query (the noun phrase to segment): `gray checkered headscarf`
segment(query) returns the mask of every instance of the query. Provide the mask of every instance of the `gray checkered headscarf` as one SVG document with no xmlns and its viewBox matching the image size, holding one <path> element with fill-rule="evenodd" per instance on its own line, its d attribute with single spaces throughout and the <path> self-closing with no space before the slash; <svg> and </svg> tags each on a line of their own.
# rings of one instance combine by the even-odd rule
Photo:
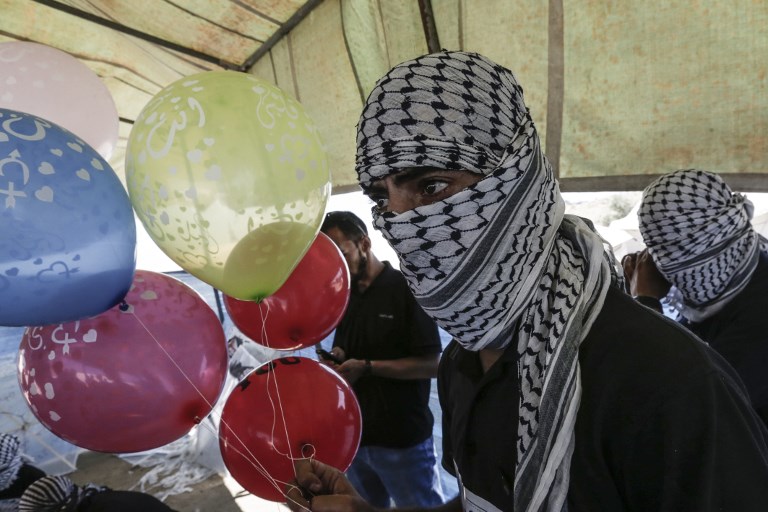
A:
<svg viewBox="0 0 768 512">
<path fill-rule="evenodd" d="M 463 170 L 482 174 L 484 179 L 444 200 L 401 213 L 373 211 L 374 223 L 399 256 L 401 269 L 422 308 L 461 344 L 471 350 L 502 348 L 517 339 L 520 397 L 514 508 L 521 511 L 561 510 L 565 507 L 575 420 L 580 396 L 578 347 L 601 308 L 612 274 L 600 237 L 581 219 L 564 215 L 564 204 L 515 77 L 510 71 L 477 54 L 443 51 L 400 64 L 379 80 L 366 102 L 358 126 L 356 168 L 364 191 L 375 181 L 406 168 L 420 167 Z"/>
<path fill-rule="evenodd" d="M 698 322 L 718 312 L 747 285 L 757 265 L 760 251 L 767 249 L 765 240 L 754 231 L 750 223 L 753 212 L 752 203 L 741 194 L 733 193 L 726 183 L 715 173 L 687 168 L 660 177 L 645 189 L 638 212 L 640 232 L 647 247 L 660 272 L 673 286 L 670 296 L 673 306 L 689 321 Z"/>
</svg>

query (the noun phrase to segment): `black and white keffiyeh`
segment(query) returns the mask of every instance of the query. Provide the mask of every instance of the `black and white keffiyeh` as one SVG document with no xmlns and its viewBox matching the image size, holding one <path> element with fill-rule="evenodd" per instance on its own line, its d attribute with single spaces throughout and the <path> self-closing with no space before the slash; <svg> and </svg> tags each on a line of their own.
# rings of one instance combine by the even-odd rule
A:
<svg viewBox="0 0 768 512">
<path fill-rule="evenodd" d="M 408 167 L 433 167 L 482 173 L 484 179 L 445 200 L 400 213 L 373 212 L 374 223 L 400 257 L 400 267 L 421 307 L 467 349 L 502 348 L 517 339 L 520 397 L 514 508 L 521 511 L 563 510 L 568 489 L 570 460 L 574 444 L 573 432 L 580 396 L 578 348 L 601 308 L 613 275 L 600 238 L 581 218 L 564 215 L 564 204 L 552 171 L 540 147 L 538 135 L 523 99 L 522 89 L 510 71 L 477 54 L 443 51 L 397 65 L 377 83 L 366 103 L 358 125 L 356 167 L 362 187 Z"/>
<path fill-rule="evenodd" d="M 17 437 L 10 434 L 2 434 L 0 437 L 0 491 L 4 491 L 10 488 L 17 479 L 18 474 L 24 462 L 20 450 L 20 443 Z M 8 499 L 0 499 L 0 512 L 14 512 L 18 510 L 18 498 L 10 498 Z"/>
<path fill-rule="evenodd" d="M 753 212 L 753 205 L 745 196 L 733 192 L 720 176 L 714 173 L 695 169 L 684 169 L 662 176 L 644 190 L 638 214 L 640 231 L 649 252 L 662 275 L 673 285 L 670 296 L 673 306 L 689 321 L 698 322 L 719 311 L 747 285 L 757 265 L 760 251 L 768 250 L 765 240 L 754 231 L 750 223 Z"/>
<path fill-rule="evenodd" d="M 18 473 L 24 461 L 19 451 L 20 446 L 20 442 L 17 437 L 10 434 L 2 434 L 0 437 L 0 491 L 7 489 L 16 481 Z"/>
<path fill-rule="evenodd" d="M 67 476 L 46 476 L 33 483 L 24 491 L 19 504 L 19 512 L 75 512 L 82 501 L 95 494 L 106 491 L 106 487 L 89 484 L 82 486 L 75 485 Z"/>
</svg>

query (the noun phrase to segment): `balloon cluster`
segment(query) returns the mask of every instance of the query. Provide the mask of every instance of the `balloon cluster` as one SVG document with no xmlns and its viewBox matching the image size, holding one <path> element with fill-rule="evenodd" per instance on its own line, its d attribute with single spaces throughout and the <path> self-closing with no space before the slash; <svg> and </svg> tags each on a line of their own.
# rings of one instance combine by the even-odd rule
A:
<svg viewBox="0 0 768 512">
<path fill-rule="evenodd" d="M 40 422 L 58 436 L 78 446 L 97 451 L 124 453 L 153 449 L 180 438 L 213 411 L 228 374 L 227 347 L 221 323 L 209 305 L 191 287 L 167 275 L 136 269 L 136 214 L 157 246 L 187 272 L 224 293 L 226 307 L 235 325 L 255 342 L 277 350 L 294 350 L 316 344 L 330 334 L 340 320 L 349 300 L 349 273 L 340 251 L 329 238 L 318 232 L 330 190 L 328 165 L 317 130 L 299 103 L 274 86 L 245 73 L 212 71 L 186 77 L 161 90 L 140 113 L 130 134 L 126 154 L 126 190 L 107 161 L 116 143 L 118 119 L 112 98 L 101 80 L 77 59 L 59 50 L 33 43 L 0 43 L 0 304 L 0 326 L 27 326 L 19 349 L 18 378 L 24 398 Z M 218 434 L 224 462 L 243 487 L 267 499 L 283 501 L 283 484 L 291 478 L 294 458 L 314 456 L 345 471 L 358 448 L 361 426 L 359 406 L 348 384 L 333 371 L 308 358 L 287 356 L 268 362 L 245 377 L 225 400 Z"/>
<path fill-rule="evenodd" d="M 330 176 L 318 132 L 300 104 L 276 87 L 247 74 L 232 72 L 205 72 L 172 83 L 152 99 L 137 118 L 127 146 L 126 177 L 131 202 L 152 240 L 181 268 L 224 293 L 226 307 L 235 325 L 256 343 L 278 350 L 295 350 L 318 343 L 330 333 L 341 319 L 349 298 L 349 273 L 340 251 L 328 237 L 318 232 L 330 190 Z M 281 357 L 245 376 L 226 400 L 220 420 L 219 433 L 222 456 L 231 474 L 248 490 L 268 500 L 283 501 L 284 484 L 291 478 L 294 458 L 307 456 L 306 446 L 314 447 L 311 454 L 344 470 L 349 466 L 359 444 L 361 423 L 358 404 L 348 384 L 334 372 L 307 358 Z"/>
</svg>

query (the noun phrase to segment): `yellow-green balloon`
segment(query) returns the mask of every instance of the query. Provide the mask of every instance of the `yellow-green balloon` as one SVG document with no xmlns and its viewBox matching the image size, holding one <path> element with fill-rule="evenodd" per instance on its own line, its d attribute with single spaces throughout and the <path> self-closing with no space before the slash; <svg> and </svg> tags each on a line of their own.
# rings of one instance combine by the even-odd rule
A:
<svg viewBox="0 0 768 512">
<path fill-rule="evenodd" d="M 127 145 L 126 176 L 130 199 L 139 218 L 154 241 L 173 261 L 199 279 L 238 299 L 259 300 L 275 292 L 289 276 L 317 235 L 331 187 L 327 159 L 315 126 L 300 104 L 278 88 L 251 75 L 230 71 L 213 71 L 190 76 L 172 83 L 153 98 L 136 119 Z"/>
</svg>

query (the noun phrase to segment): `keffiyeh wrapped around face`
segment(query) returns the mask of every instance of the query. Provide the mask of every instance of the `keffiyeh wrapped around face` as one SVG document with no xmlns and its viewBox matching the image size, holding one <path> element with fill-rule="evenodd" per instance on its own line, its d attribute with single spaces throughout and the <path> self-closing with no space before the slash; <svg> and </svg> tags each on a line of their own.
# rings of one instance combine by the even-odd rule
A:
<svg viewBox="0 0 768 512">
<path fill-rule="evenodd" d="M 471 350 L 505 347 L 515 339 L 517 345 L 520 394 L 515 500 L 516 511 L 562 510 L 567 495 L 570 459 L 573 448 L 573 429 L 579 402 L 578 347 L 601 308 L 612 274 L 600 237 L 581 219 L 563 215 L 564 205 L 550 167 L 541 150 L 536 130 L 523 100 L 522 90 L 510 71 L 477 54 L 444 51 L 398 65 L 379 81 L 366 102 L 358 127 L 356 168 L 363 188 L 404 168 L 423 167 L 462 170 L 483 174 L 483 180 L 444 200 L 399 213 L 373 213 L 375 225 L 399 255 L 400 267 L 421 307 L 461 344 Z"/>
<path fill-rule="evenodd" d="M 762 243 L 765 250 L 765 243 L 753 229 L 750 223 L 753 211 L 752 203 L 740 194 L 734 193 L 717 174 L 695 169 L 686 169 L 662 176 L 645 189 L 638 213 L 641 235 L 660 272 L 673 286 L 673 304 L 687 320 L 696 322 L 704 319 L 720 310 L 747 285 L 756 267 Z"/>
</svg>

